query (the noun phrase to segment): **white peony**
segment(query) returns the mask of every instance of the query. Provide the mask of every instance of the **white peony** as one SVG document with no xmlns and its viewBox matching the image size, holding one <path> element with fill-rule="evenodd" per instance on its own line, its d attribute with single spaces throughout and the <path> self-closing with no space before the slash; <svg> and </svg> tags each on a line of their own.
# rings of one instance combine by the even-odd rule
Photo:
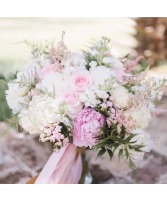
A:
<svg viewBox="0 0 167 202">
<path fill-rule="evenodd" d="M 133 131 L 134 134 L 138 134 L 130 141 L 134 142 L 132 141 L 137 141 L 132 145 L 142 145 L 145 147 L 141 148 L 142 152 L 138 152 L 133 150 L 129 150 L 130 154 L 130 157 L 134 160 L 132 161 L 136 162 L 143 159 L 145 151 L 146 152 L 150 152 L 150 151 L 152 147 L 153 141 L 151 139 L 149 134 L 144 131 L 140 129 L 137 129 Z"/>
<path fill-rule="evenodd" d="M 151 120 L 151 114 L 149 110 L 146 106 L 141 106 L 137 108 L 136 108 L 132 114 L 131 113 L 132 118 L 136 123 L 136 128 L 139 128 L 144 129 L 148 127 L 149 123 Z"/>
<path fill-rule="evenodd" d="M 72 54 L 69 58 L 63 61 L 62 62 L 62 63 L 66 69 L 67 68 L 71 66 L 74 67 L 85 67 L 87 63 L 86 59 L 84 55 L 85 54 Z"/>
<path fill-rule="evenodd" d="M 126 108 L 128 106 L 130 99 L 130 95 L 128 91 L 125 87 L 121 86 L 119 86 L 115 88 L 111 91 L 111 95 L 114 101 L 115 105 L 119 108 Z"/>
<path fill-rule="evenodd" d="M 6 99 L 8 103 L 10 110 L 11 108 L 14 114 L 15 114 L 20 112 L 24 105 L 28 104 L 28 99 L 27 95 L 29 88 L 25 86 L 20 86 L 19 84 L 15 83 L 9 83 L 8 86 L 8 90 L 6 92 Z"/>
<path fill-rule="evenodd" d="M 109 84 L 110 85 L 110 81 L 112 81 L 112 73 L 110 69 L 104 66 L 98 66 L 96 67 L 91 67 L 90 69 L 90 73 L 92 77 L 94 85 L 99 88 L 102 87 L 104 88 L 107 87 L 105 88 L 112 87 L 107 85 Z"/>
<path fill-rule="evenodd" d="M 65 75 L 61 73 L 57 72 L 54 72 L 47 74 L 44 78 L 37 86 L 37 88 L 52 94 L 56 96 L 58 96 L 66 90 L 68 89 L 69 85 L 69 79 L 68 75 Z"/>
<path fill-rule="evenodd" d="M 48 96 L 42 95 L 40 96 L 35 96 L 33 97 L 31 102 L 30 102 L 28 107 L 23 109 L 19 114 L 18 116 L 19 118 L 19 122 L 23 129 L 27 131 L 31 134 L 40 134 L 42 131 L 43 127 L 49 123 L 51 123 L 55 122 L 56 118 L 53 105 L 54 99 Z"/>
</svg>

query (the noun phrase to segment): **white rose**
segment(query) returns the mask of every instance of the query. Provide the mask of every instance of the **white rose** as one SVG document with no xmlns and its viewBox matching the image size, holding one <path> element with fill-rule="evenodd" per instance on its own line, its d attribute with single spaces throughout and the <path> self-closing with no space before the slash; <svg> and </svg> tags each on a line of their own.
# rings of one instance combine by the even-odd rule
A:
<svg viewBox="0 0 167 202">
<path fill-rule="evenodd" d="M 8 90 L 6 92 L 6 99 L 10 109 L 12 109 L 13 113 L 15 114 L 19 112 L 20 112 L 24 105 L 28 104 L 28 100 L 27 96 L 25 96 L 28 92 L 28 90 L 29 88 L 25 86 L 20 86 L 19 84 L 15 83 L 9 83 L 8 86 Z"/>
<path fill-rule="evenodd" d="M 100 87 L 98 86 L 101 85 L 103 86 L 107 80 L 111 80 L 112 78 L 112 73 L 110 69 L 104 66 L 98 66 L 96 67 L 91 67 L 89 71 L 90 71 L 93 81 L 93 82 L 96 87 Z"/>
<path fill-rule="evenodd" d="M 140 129 L 133 130 L 133 133 L 136 134 L 137 134 L 132 140 L 132 141 L 136 141 L 135 145 L 136 144 L 143 145 L 145 146 L 141 149 L 143 152 L 150 152 L 153 142 L 150 137 L 150 135 L 146 132 Z"/>
<path fill-rule="evenodd" d="M 49 123 L 51 123 L 55 121 L 56 119 L 56 115 L 54 112 L 53 102 L 54 102 L 53 98 L 47 96 L 41 95 L 43 96 L 34 96 L 29 104 L 28 108 L 24 108 L 19 114 L 18 116 L 19 118 L 19 122 L 23 129 L 27 131 L 31 134 L 39 134 L 42 132 L 42 128 Z"/>
<path fill-rule="evenodd" d="M 121 86 L 119 86 L 115 88 L 111 91 L 111 95 L 113 98 L 115 105 L 120 108 L 124 108 L 128 106 L 130 99 L 130 95 L 128 91 L 125 87 Z"/>
<path fill-rule="evenodd" d="M 133 131 L 134 134 L 138 134 L 130 141 L 134 142 L 132 141 L 137 141 L 132 145 L 142 145 L 145 147 L 141 148 L 142 152 L 138 152 L 133 150 L 128 150 L 130 151 L 130 155 L 134 162 L 136 162 L 143 159 L 145 151 L 146 152 L 150 152 L 153 142 L 151 139 L 149 134 L 144 131 L 140 129 L 137 129 Z"/>
<path fill-rule="evenodd" d="M 58 96 L 63 92 L 69 87 L 69 79 L 68 75 L 64 75 L 61 73 L 57 72 L 53 72 L 48 74 L 44 77 L 44 79 L 37 85 L 37 89 L 38 88 L 49 93 L 56 94 L 54 95 Z"/>
<path fill-rule="evenodd" d="M 139 128 L 144 129 L 148 127 L 149 123 L 151 120 L 151 114 L 149 110 L 146 106 L 143 106 L 136 108 L 132 114 L 132 116 L 131 114 L 132 118 L 136 123 L 136 127 Z"/>
</svg>

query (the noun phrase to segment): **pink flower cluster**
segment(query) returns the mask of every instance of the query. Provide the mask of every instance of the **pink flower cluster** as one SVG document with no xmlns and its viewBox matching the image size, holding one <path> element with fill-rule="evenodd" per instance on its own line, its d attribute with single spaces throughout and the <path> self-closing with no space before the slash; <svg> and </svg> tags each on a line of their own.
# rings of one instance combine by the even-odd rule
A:
<svg viewBox="0 0 167 202">
<path fill-rule="evenodd" d="M 63 127 L 59 125 L 59 123 L 55 122 L 57 123 L 47 125 L 47 126 L 43 128 L 43 132 L 40 136 L 40 140 L 41 142 L 45 142 L 49 141 L 54 143 L 54 147 L 57 148 L 55 147 L 61 148 L 59 147 L 65 146 L 69 143 L 69 139 L 67 138 L 65 138 L 64 134 L 61 133 L 62 128 Z"/>
<path fill-rule="evenodd" d="M 73 143 L 77 146 L 83 147 L 82 146 L 88 147 L 92 148 L 91 147 L 97 144 L 101 129 L 104 125 L 105 123 L 105 119 L 103 115 L 91 108 L 86 108 L 82 110 L 74 120 L 73 137 Z"/>
<path fill-rule="evenodd" d="M 109 110 L 109 116 L 106 120 L 108 127 L 111 127 L 112 125 L 112 123 L 116 125 L 117 129 L 118 132 L 121 133 L 121 129 L 123 125 L 126 129 L 126 131 L 127 133 L 132 131 L 135 126 L 135 122 L 132 120 L 130 116 L 125 116 L 124 111 L 121 109 L 115 107 L 111 107 Z"/>
</svg>

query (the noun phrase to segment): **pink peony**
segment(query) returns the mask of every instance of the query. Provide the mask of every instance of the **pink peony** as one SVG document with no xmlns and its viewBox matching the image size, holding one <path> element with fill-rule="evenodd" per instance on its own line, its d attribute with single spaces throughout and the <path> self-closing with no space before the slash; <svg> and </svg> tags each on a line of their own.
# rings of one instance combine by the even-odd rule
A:
<svg viewBox="0 0 167 202">
<path fill-rule="evenodd" d="M 83 146 L 87 147 L 89 146 L 90 148 L 95 145 L 96 145 L 98 141 L 98 137 L 100 136 L 101 127 L 104 125 L 105 121 L 104 116 L 98 112 L 97 113 L 94 109 L 88 108 L 86 108 L 82 110 L 74 120 L 73 139 L 73 143 L 77 146 L 81 147 Z"/>
<path fill-rule="evenodd" d="M 90 71 L 84 70 L 80 71 L 79 71 L 73 74 L 72 77 L 72 87 L 78 92 L 82 92 L 86 90 L 91 84 L 92 83 L 92 79 L 89 72 Z"/>
<path fill-rule="evenodd" d="M 64 93 L 63 96 L 64 99 L 66 103 L 70 105 L 74 110 L 73 115 L 74 117 L 82 110 L 83 106 L 78 97 L 74 95 L 75 94 L 71 91 L 68 91 Z"/>
</svg>

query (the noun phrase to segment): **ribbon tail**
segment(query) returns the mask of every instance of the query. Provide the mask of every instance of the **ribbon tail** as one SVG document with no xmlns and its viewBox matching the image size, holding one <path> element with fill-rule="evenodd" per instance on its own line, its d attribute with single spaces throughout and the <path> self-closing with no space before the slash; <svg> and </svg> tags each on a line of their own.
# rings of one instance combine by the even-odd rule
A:
<svg viewBox="0 0 167 202">
<path fill-rule="evenodd" d="M 77 184 L 79 181 L 81 177 L 82 171 L 82 162 L 81 155 L 78 149 L 75 145 L 71 144 L 70 144 L 65 147 L 61 148 L 57 153 L 55 152 L 53 152 L 53 153 L 43 169 L 40 174 L 35 183 L 36 184 Z"/>
</svg>

